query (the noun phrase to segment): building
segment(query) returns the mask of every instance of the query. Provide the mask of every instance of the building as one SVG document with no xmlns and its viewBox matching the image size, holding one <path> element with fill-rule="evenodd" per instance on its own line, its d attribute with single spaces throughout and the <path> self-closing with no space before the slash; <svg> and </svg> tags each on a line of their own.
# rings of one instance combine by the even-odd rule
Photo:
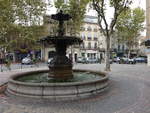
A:
<svg viewBox="0 0 150 113">
<path fill-rule="evenodd" d="M 129 54 L 129 48 L 130 50 L 130 57 L 134 57 L 146 54 L 144 53 L 145 49 L 144 51 L 145 48 L 143 44 L 143 43 L 146 39 L 146 37 L 141 35 L 137 37 L 133 40 L 132 41 L 130 40 L 131 41 L 126 40 L 126 42 L 124 39 L 124 41 L 117 36 L 117 33 L 115 36 L 114 34 L 111 40 L 111 49 L 114 54 L 115 52 L 115 56 L 120 57 L 126 56 L 126 58 Z M 130 49 L 129 47 L 130 45 Z"/>
<path fill-rule="evenodd" d="M 104 36 L 100 33 L 98 24 L 97 23 L 97 17 L 93 16 L 90 16 L 86 15 L 84 21 L 83 26 L 82 24 L 81 30 L 79 34 L 79 38 L 80 36 L 83 40 L 83 45 L 82 43 L 79 47 L 78 45 L 72 46 L 67 50 L 67 56 L 71 58 L 74 62 L 80 57 L 90 59 L 100 59 L 104 58 L 105 46 L 105 40 Z M 44 20 L 45 27 L 47 31 L 47 34 L 52 34 L 56 35 L 56 26 L 52 23 L 54 23 L 54 21 L 50 19 L 50 16 L 46 16 Z M 55 51 L 53 47 L 48 45 L 43 45 L 42 50 L 42 54 L 41 52 L 42 59 L 46 61 L 53 55 L 54 51 Z"/>
<path fill-rule="evenodd" d="M 100 33 L 98 24 L 97 23 L 97 17 L 93 16 L 86 15 L 84 21 L 84 22 L 81 28 L 80 35 L 80 36 L 83 40 L 83 42 L 81 46 L 80 44 L 80 48 L 73 50 L 74 58 L 75 62 L 78 56 L 79 57 L 80 57 L 88 59 L 100 59 L 104 58 L 105 44 L 105 40 L 102 34 Z M 69 51 L 69 54 L 71 54 L 71 51 Z"/>
</svg>

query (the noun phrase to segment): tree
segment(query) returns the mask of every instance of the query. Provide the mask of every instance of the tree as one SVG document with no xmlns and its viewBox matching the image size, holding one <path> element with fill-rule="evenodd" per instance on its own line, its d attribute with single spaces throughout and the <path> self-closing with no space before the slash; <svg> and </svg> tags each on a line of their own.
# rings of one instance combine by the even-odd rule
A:
<svg viewBox="0 0 150 113">
<path fill-rule="evenodd" d="M 120 16 L 119 15 L 118 20 L 116 25 L 116 29 L 118 36 L 119 40 L 124 43 L 128 46 L 128 57 L 130 57 L 131 49 L 136 45 L 138 44 L 137 39 L 140 34 L 140 32 L 144 30 L 144 26 L 143 22 L 145 21 L 145 13 L 143 9 L 139 8 L 134 8 L 136 9 L 131 10 L 133 9 L 129 9 L 126 11 L 122 12 Z"/>
<path fill-rule="evenodd" d="M 68 32 L 72 35 L 77 35 L 79 33 L 81 26 L 83 23 L 84 18 L 86 11 L 87 4 L 89 3 L 89 0 L 69 0 L 69 2 L 67 3 L 64 2 L 64 0 L 57 0 L 55 3 L 55 7 L 59 10 L 61 9 L 62 10 L 66 13 L 70 14 L 72 18 L 67 24 L 69 25 L 67 25 L 68 27 Z"/>
<path fill-rule="evenodd" d="M 39 48 L 39 44 L 38 46 L 37 40 L 39 40 L 39 38 L 45 35 L 44 32 L 45 34 L 44 30 L 44 26 L 35 25 L 33 26 L 25 26 L 15 25 L 13 29 L 8 32 L 8 36 L 4 36 L 7 37 L 8 41 L 5 46 L 6 48 L 7 46 L 7 50 L 12 51 L 17 51 L 15 50 L 22 52 L 28 52 L 30 50 L 38 50 Z"/>
<path fill-rule="evenodd" d="M 106 39 L 106 59 L 105 57 L 106 65 L 106 69 L 104 70 L 109 71 L 110 71 L 110 61 L 109 63 L 110 55 L 110 40 L 114 31 L 114 28 L 118 19 L 118 17 L 124 10 L 128 9 L 129 5 L 130 5 L 132 0 L 108 0 L 110 1 L 106 0 L 92 0 L 92 5 L 95 11 L 97 12 L 98 16 L 98 23 L 101 31 L 105 37 Z M 113 16 L 110 23 L 109 24 L 109 20 L 107 18 L 107 11 L 110 6 L 112 9 Z"/>
<path fill-rule="evenodd" d="M 11 49 L 16 47 L 17 49 L 16 45 L 19 47 L 18 45 L 20 45 L 25 42 L 28 44 L 30 43 L 27 43 L 32 41 L 30 40 L 35 40 L 37 36 L 37 34 L 36 34 L 40 27 L 38 27 L 38 25 L 40 25 L 41 21 L 41 17 L 45 12 L 46 8 L 46 4 L 44 1 L 44 0 L 8 0 L 0 0 L 0 14 L 1 12 L 0 19 L 0 47 L 5 49 L 6 50 Z M 37 26 L 38 28 L 37 30 Z M 33 45 L 32 43 L 31 45 Z"/>
</svg>

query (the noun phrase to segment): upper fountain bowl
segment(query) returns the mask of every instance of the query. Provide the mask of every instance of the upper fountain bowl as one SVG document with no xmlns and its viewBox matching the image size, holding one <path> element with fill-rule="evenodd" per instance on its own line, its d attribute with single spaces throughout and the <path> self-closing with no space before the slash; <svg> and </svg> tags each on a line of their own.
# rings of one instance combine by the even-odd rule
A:
<svg viewBox="0 0 150 113">
<path fill-rule="evenodd" d="M 69 46 L 75 44 L 80 44 L 84 41 L 83 40 L 77 37 L 73 36 L 60 36 L 62 37 L 58 36 L 48 36 L 44 38 L 43 38 L 39 41 L 44 42 L 51 44 L 55 44 L 54 45 L 58 44 L 58 42 L 62 42 L 61 43 L 66 45 Z"/>
</svg>

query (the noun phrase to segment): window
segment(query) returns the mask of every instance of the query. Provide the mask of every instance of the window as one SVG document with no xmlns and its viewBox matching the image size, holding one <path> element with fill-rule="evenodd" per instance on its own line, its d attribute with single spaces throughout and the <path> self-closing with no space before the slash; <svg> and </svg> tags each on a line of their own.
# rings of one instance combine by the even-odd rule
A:
<svg viewBox="0 0 150 113">
<path fill-rule="evenodd" d="M 81 56 L 84 57 L 85 57 L 85 53 L 81 53 Z"/>
<path fill-rule="evenodd" d="M 93 39 L 92 38 L 91 34 L 89 33 L 88 32 L 87 39 L 89 40 Z"/>
<path fill-rule="evenodd" d="M 99 30 L 96 28 L 94 28 L 94 32 L 97 32 Z"/>
<path fill-rule="evenodd" d="M 91 49 L 91 42 L 88 42 L 88 48 Z"/>
<path fill-rule="evenodd" d="M 85 31 L 85 28 L 83 27 L 80 28 L 81 31 Z"/>
<path fill-rule="evenodd" d="M 85 34 L 83 33 L 81 33 L 80 36 L 82 40 L 85 40 L 86 38 Z"/>
<path fill-rule="evenodd" d="M 88 40 L 91 40 L 91 37 L 88 37 Z"/>
<path fill-rule="evenodd" d="M 92 31 L 92 28 L 89 26 L 87 29 L 87 31 Z"/>
<path fill-rule="evenodd" d="M 82 46 L 82 48 L 85 48 L 85 45 L 83 41 Z"/>
<path fill-rule="evenodd" d="M 99 39 L 96 37 L 94 37 L 94 41 L 97 41 Z"/>
<path fill-rule="evenodd" d="M 81 36 L 82 40 L 85 40 L 85 36 L 83 35 Z"/>
<path fill-rule="evenodd" d="M 94 46 L 95 49 L 97 49 L 97 43 L 95 43 Z"/>
<path fill-rule="evenodd" d="M 90 57 L 90 53 L 87 53 L 87 57 L 89 58 Z"/>
</svg>

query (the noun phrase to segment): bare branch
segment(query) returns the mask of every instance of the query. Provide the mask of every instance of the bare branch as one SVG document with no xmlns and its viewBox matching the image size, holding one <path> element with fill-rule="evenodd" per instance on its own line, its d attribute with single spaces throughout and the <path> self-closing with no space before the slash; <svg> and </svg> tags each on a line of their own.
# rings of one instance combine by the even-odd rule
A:
<svg viewBox="0 0 150 113">
<path fill-rule="evenodd" d="M 94 0 L 93 1 L 93 6 L 96 11 L 97 11 L 98 15 L 98 22 L 100 27 L 102 31 L 105 36 L 110 34 L 107 33 L 109 33 L 108 24 L 106 20 L 104 9 L 105 3 L 104 5 L 104 0 L 101 0 L 101 2 L 97 0 L 98 1 Z M 104 22 L 105 28 L 102 26 L 102 20 Z"/>
<path fill-rule="evenodd" d="M 105 37 L 106 35 L 106 34 L 105 30 L 102 25 L 102 18 L 98 18 L 98 22 L 100 29 L 104 35 Z"/>
</svg>

